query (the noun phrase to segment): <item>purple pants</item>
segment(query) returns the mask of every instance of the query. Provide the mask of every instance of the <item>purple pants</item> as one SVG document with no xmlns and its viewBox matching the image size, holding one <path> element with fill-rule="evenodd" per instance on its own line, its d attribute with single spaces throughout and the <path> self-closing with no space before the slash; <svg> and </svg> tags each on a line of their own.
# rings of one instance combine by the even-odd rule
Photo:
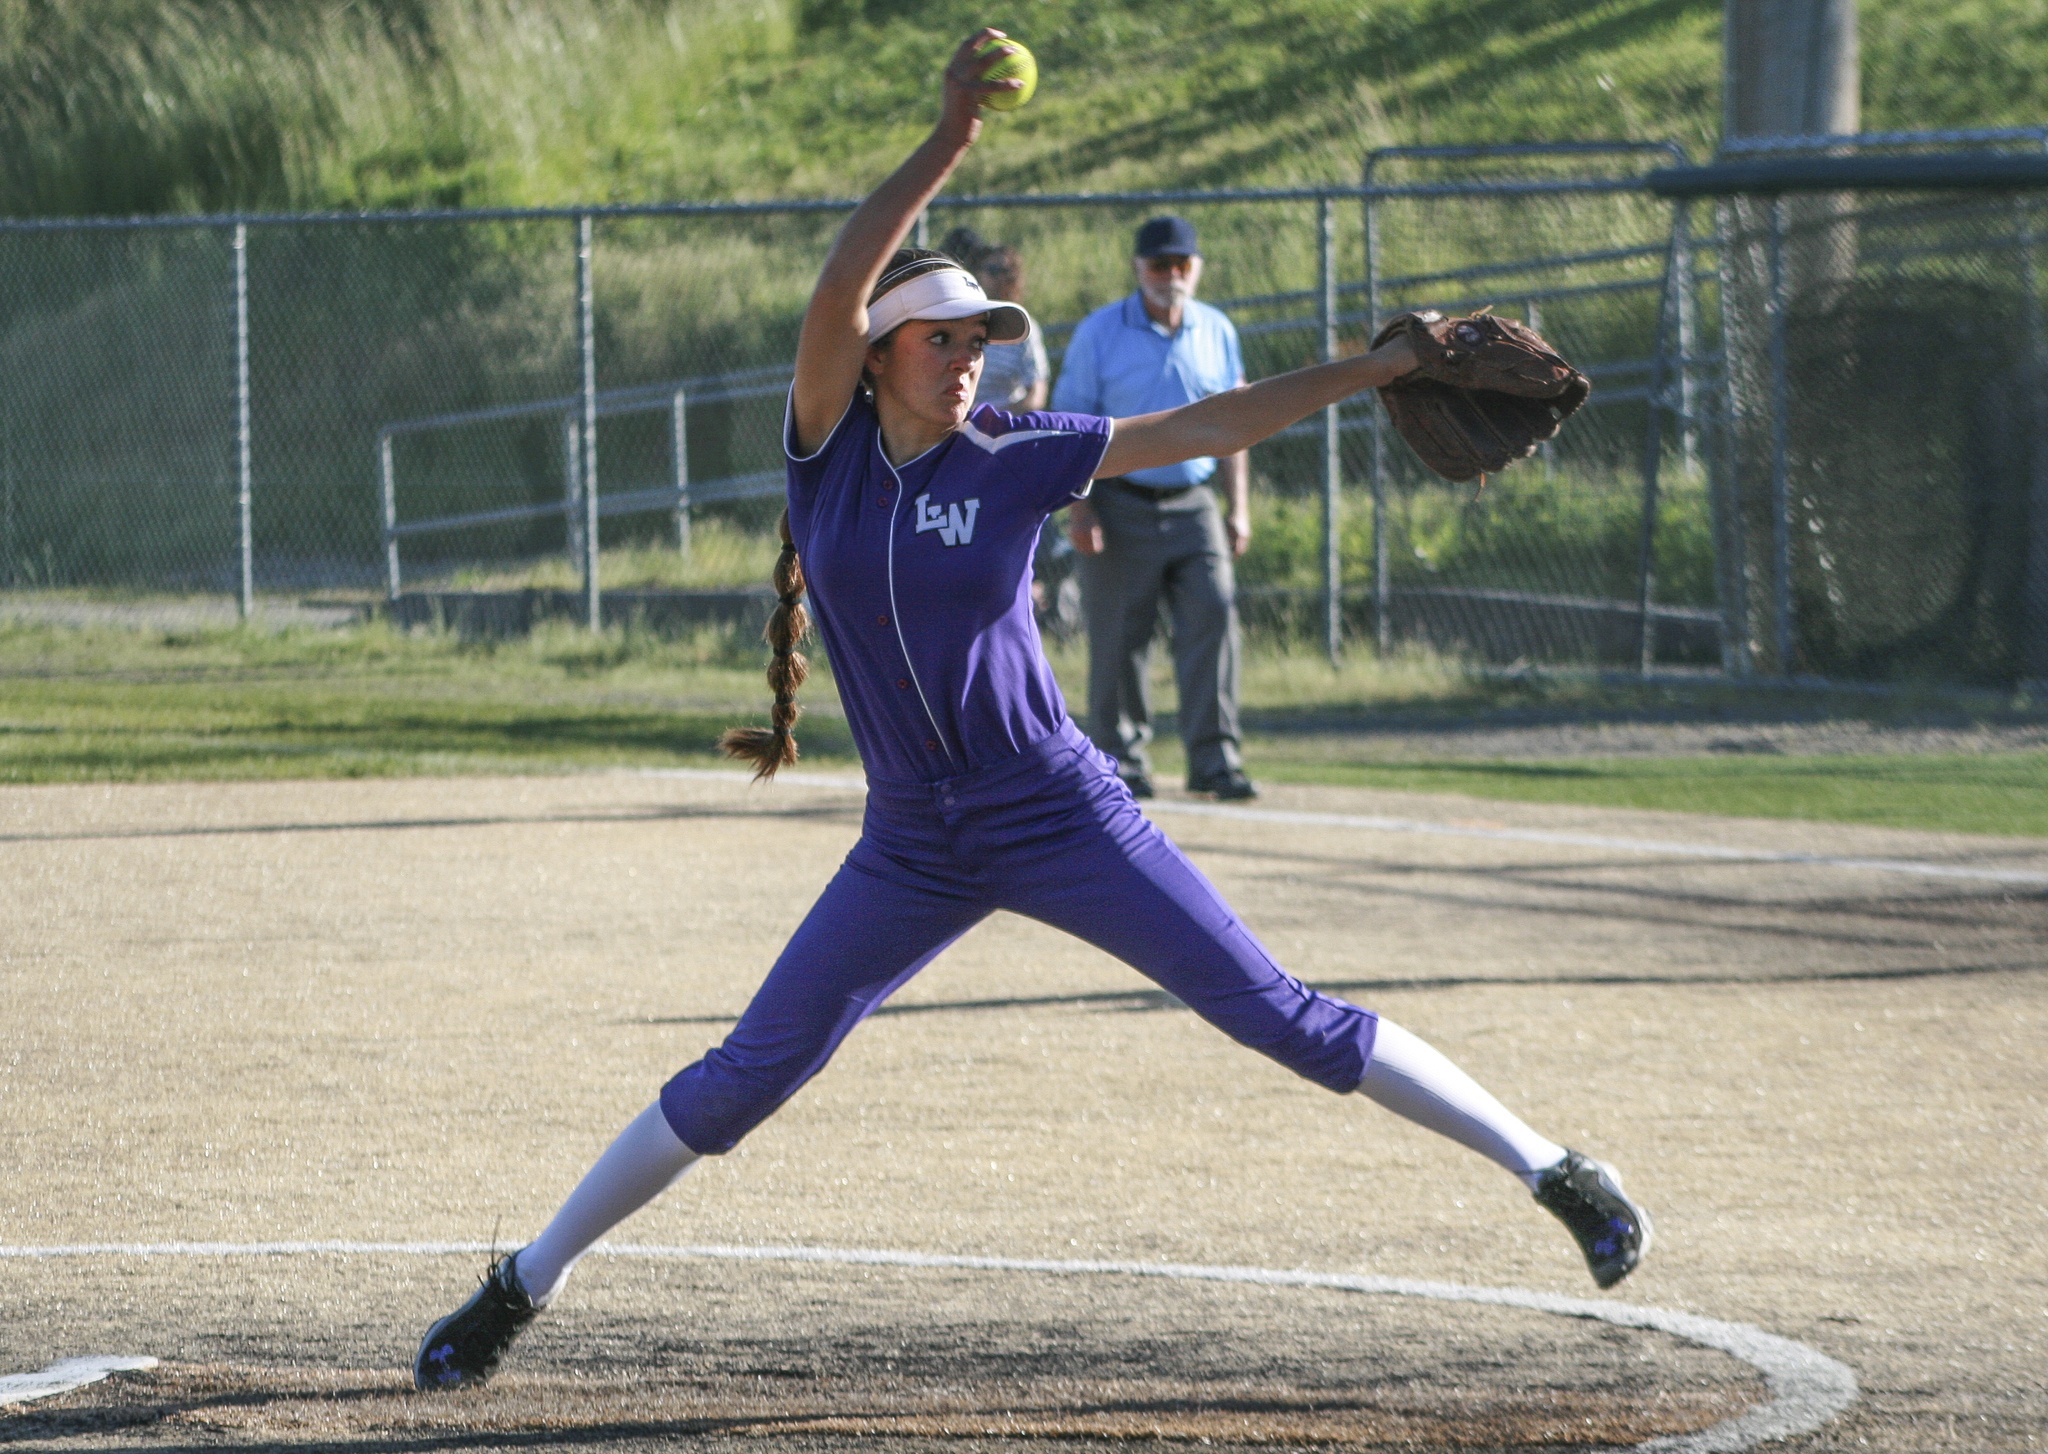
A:
<svg viewBox="0 0 2048 1454">
<path fill-rule="evenodd" d="M 725 1042 L 666 1083 L 659 1100 L 678 1138 L 700 1155 L 727 1152 L 823 1068 L 845 1035 L 964 932 L 999 908 L 1060 928 L 1124 960 L 1228 1035 L 1326 1088 L 1342 1093 L 1356 1089 L 1371 1058 L 1376 1015 L 1308 988 L 1280 969 L 1211 884 L 1137 807 L 1105 757 L 1069 722 L 1060 732 L 1002 763 L 936 783 L 871 782 L 861 838 L 797 931 Z"/>
</svg>

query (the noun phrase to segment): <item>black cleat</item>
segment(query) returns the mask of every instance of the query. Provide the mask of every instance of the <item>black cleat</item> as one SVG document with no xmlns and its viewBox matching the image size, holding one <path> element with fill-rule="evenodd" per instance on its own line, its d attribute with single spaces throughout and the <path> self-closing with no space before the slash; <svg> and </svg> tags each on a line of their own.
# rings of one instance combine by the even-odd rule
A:
<svg viewBox="0 0 2048 1454">
<path fill-rule="evenodd" d="M 1189 781 L 1189 791 L 1212 795 L 1219 801 L 1246 801 L 1259 797 L 1258 790 L 1241 769 L 1232 768 L 1197 781 Z"/>
<path fill-rule="evenodd" d="M 1149 776 L 1141 773 L 1121 774 L 1121 780 L 1135 799 L 1151 799 L 1155 797 L 1155 787 Z"/>
<path fill-rule="evenodd" d="M 1544 1172 L 1534 1198 L 1566 1224 L 1582 1248 L 1593 1278 L 1601 1289 L 1611 1288 L 1632 1272 L 1652 1245 L 1651 1217 L 1624 1194 L 1618 1174 L 1611 1167 L 1571 1150 L 1564 1161 Z"/>
<path fill-rule="evenodd" d="M 423 1339 L 414 1362 L 415 1385 L 420 1391 L 445 1390 L 482 1384 L 489 1379 L 520 1332 L 537 1316 L 538 1311 L 516 1278 L 514 1253 L 491 1263 L 481 1286 L 458 1310 L 436 1322 Z"/>
</svg>

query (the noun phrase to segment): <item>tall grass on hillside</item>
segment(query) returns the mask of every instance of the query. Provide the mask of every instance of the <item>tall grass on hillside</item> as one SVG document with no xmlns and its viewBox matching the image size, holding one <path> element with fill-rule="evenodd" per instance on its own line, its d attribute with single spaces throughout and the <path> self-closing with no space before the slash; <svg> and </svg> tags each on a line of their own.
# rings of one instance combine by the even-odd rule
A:
<svg viewBox="0 0 2048 1454">
<path fill-rule="evenodd" d="M 331 76 L 348 58 L 373 49 L 406 78 L 430 74 L 434 58 L 429 18 L 414 0 L 356 0 L 339 7 L 302 0 L 263 4 L 247 0 L 14 0 L 0 8 L 0 176 L 6 211 L 16 214 L 124 214 L 290 205 L 344 125 Z"/>
<path fill-rule="evenodd" d="M 986 5 L 977 0 L 0 0 L 0 211 L 11 215 L 116 214 L 234 208 L 541 204 L 630 199 L 846 195 L 873 184 L 930 119 L 933 69 L 959 34 L 990 21 L 1031 42 L 1045 76 L 1033 106 L 998 123 L 961 171 L 961 190 L 1183 187 L 1350 180 L 1365 149 L 1392 144 L 1605 137 L 1676 138 L 1698 154 L 1718 137 L 1720 5 L 1714 0 L 1389 0 L 1363 9 L 1353 0 L 1037 0 Z M 2048 112 L 2048 0 L 1863 0 L 1864 121 L 1877 128 L 2032 123 Z"/>
<path fill-rule="evenodd" d="M 783 51 L 787 31 L 775 0 L 52 0 L 0 0 L 0 212 L 16 215 L 100 215 L 253 209 L 514 205 L 670 194 L 694 147 L 685 123 L 733 70 Z M 715 188 L 746 185 L 756 178 L 739 171 L 705 178 Z"/>
</svg>

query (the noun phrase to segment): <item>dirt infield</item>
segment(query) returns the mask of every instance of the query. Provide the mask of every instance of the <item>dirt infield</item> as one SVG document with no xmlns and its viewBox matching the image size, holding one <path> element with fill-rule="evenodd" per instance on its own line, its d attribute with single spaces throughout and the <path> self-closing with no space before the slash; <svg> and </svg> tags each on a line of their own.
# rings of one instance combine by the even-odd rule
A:
<svg viewBox="0 0 2048 1454">
<path fill-rule="evenodd" d="M 615 1129 L 722 1032 L 857 832 L 859 796 L 844 787 L 629 774 L 549 779 L 0 789 L 1 1090 L 11 1174 L 0 1181 L 0 1245 L 275 1240 L 507 1242 L 527 1238 Z M 1616 847 L 1166 812 L 1162 820 L 1294 971 L 1430 1036 L 1550 1134 L 1616 1160 L 1658 1216 L 1658 1249 L 1618 1299 L 1756 1324 L 1850 1364 L 1863 1394 L 1846 1415 L 1789 1448 L 2010 1450 L 2048 1446 L 2048 1252 L 2042 1247 L 2048 1045 L 2048 891 L 2032 880 L 1946 879 L 1841 865 L 1673 857 Z M 1314 1291 L 883 1269 L 593 1261 L 491 1390 L 430 1403 L 401 1392 L 418 1329 L 473 1282 L 476 1256 L 0 1258 L 0 1374 L 89 1353 L 154 1354 L 164 1365 L 0 1415 L 0 1442 L 26 1448 L 632 1446 L 692 1439 L 796 1447 L 1099 1446 L 1139 1439 L 1214 1446 L 1585 1447 L 1704 1427 L 1766 1396 L 1744 1364 L 1661 1335 L 1533 1314 Z M 735 1153 L 703 1166 L 625 1229 L 635 1243 L 804 1245 L 1342 1270 L 1591 1295 L 1569 1239 L 1499 1171 L 1360 1102 L 1334 1098 L 1229 1044 L 1108 958 L 1037 925 L 1002 917 L 975 931 L 860 1031 L 817 1082 Z M 1269 793 L 1268 808 L 2048 875 L 2048 843 L 1534 807 L 1318 788 Z"/>
</svg>

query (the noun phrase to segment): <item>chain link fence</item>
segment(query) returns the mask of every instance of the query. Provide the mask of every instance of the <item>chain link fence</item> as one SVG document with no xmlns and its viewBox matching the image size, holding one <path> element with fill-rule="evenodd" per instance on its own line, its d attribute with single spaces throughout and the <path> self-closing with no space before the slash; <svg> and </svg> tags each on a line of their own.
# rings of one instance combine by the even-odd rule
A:
<svg viewBox="0 0 2048 1454">
<path fill-rule="evenodd" d="M 1672 209 L 1643 191 L 1644 169 L 1686 161 L 1675 145 L 1620 142 L 1486 148 L 1394 148 L 1369 156 L 1364 172 L 1365 294 L 1369 319 L 1424 306 L 1456 314 L 1486 307 L 1524 319 L 1589 374 L 1595 388 L 1589 403 L 1539 455 L 1474 489 L 1437 480 L 1380 423 L 1378 406 L 1361 400 L 1366 452 L 1354 474 L 1369 487 L 1370 536 L 1349 553 L 1359 606 L 1346 613 L 1361 631 L 1369 624 L 1381 650 L 1411 638 L 1494 661 L 1522 660 L 1701 665 L 1718 660 L 1718 618 L 1711 586 L 1711 549 L 1699 529 L 1705 490 L 1695 434 L 1672 418 L 1691 401 L 1690 376 L 1677 361 L 1692 348 L 1691 256 L 1673 230 Z M 1668 472 L 1664 452 L 1675 444 L 1680 454 Z"/>
<path fill-rule="evenodd" d="M 1728 179 L 1680 195 L 1658 180 L 1688 174 L 1671 146 L 1592 143 L 1541 147 L 1391 149 L 1371 155 L 1355 188 L 941 199 L 925 224 L 931 237 L 961 223 L 1018 249 L 1054 361 L 1080 316 L 1131 291 L 1130 238 L 1140 220 L 1173 209 L 1197 223 L 1208 264 L 1202 294 L 1234 317 L 1252 378 L 1365 349 L 1380 323 L 1404 307 L 1493 308 L 1535 324 L 1594 377 L 1594 399 L 1551 446 L 1475 491 L 1427 477 L 1366 396 L 1303 423 L 1252 452 L 1258 527 L 1239 580 L 1252 637 L 1387 652 L 1413 642 L 1482 659 L 2007 682 L 2044 673 L 2041 353 L 2034 192 L 1764 194 Z M 0 223 L 0 589 L 229 593 L 243 605 L 320 590 L 392 598 L 404 620 L 454 587 L 528 585 L 517 610 L 565 609 L 590 622 L 675 601 L 755 588 L 782 487 L 778 432 L 801 309 L 848 202 L 479 213 Z"/>
<path fill-rule="evenodd" d="M 1714 492 L 1717 581 L 1731 671 L 1869 681 L 1922 680 L 2000 687 L 2048 681 L 2048 405 L 2044 405 L 2043 231 L 2048 225 L 2048 129 L 1784 139 L 1743 145 L 1721 166 L 1659 183 L 1715 240 L 1708 311 L 1719 349 L 1701 363 L 1712 373 L 1711 422 L 1720 439 Z"/>
</svg>

